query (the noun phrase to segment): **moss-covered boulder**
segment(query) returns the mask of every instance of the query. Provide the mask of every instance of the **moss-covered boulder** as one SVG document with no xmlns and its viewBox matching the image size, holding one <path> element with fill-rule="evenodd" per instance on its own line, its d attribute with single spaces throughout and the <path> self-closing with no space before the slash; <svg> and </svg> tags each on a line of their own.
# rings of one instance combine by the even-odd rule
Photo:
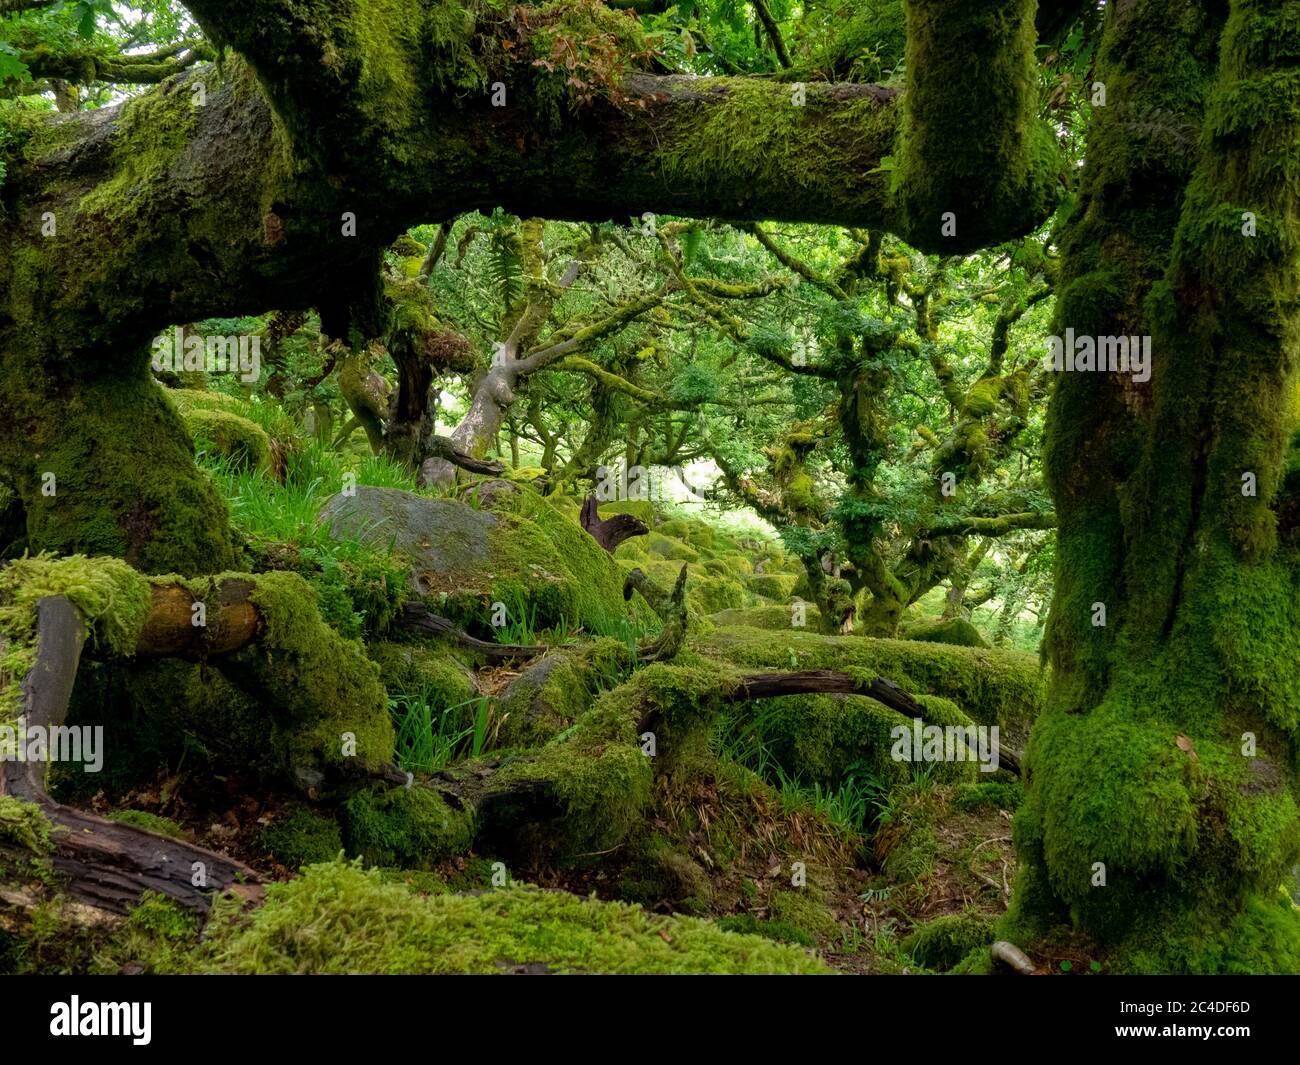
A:
<svg viewBox="0 0 1300 1065">
<path fill-rule="evenodd" d="M 238 469 L 271 472 L 274 465 L 273 453 L 270 437 L 259 425 L 237 414 L 220 410 L 194 408 L 183 415 L 184 424 L 197 442 L 202 442 L 211 450 L 229 461 Z"/>
<path fill-rule="evenodd" d="M 978 630 L 969 620 L 962 618 L 954 618 L 920 623 L 907 629 L 903 635 L 903 639 L 925 641 L 960 646 L 986 648 L 991 646 Z"/>
<path fill-rule="evenodd" d="M 799 616 L 794 609 L 795 604 L 785 605 L 772 605 L 722 610 L 712 615 L 711 620 L 717 626 L 731 627 L 735 626 L 775 630 L 806 629 L 816 633 L 820 626 L 820 612 L 814 604 L 804 602 L 802 614 L 803 625 L 796 625 Z"/>
<path fill-rule="evenodd" d="M 528 667 L 508 688 L 498 703 L 499 740 L 506 747 L 530 747 L 542 745 L 573 724 L 590 706 L 597 693 L 620 682 L 631 669 L 627 645 L 610 638 L 582 646 L 556 649 Z"/>
<path fill-rule="evenodd" d="M 656 530 L 650 533 L 647 539 L 646 550 L 649 555 L 663 559 L 696 562 L 701 561 L 699 552 L 680 540 Z"/>
<path fill-rule="evenodd" d="M 799 579 L 799 574 L 766 571 L 751 575 L 746 580 L 747 588 L 756 595 L 784 602 L 790 598 Z"/>
<path fill-rule="evenodd" d="M 941 972 L 951 969 L 975 949 L 988 947 L 994 940 L 993 918 L 982 914 L 965 913 L 942 916 L 917 927 L 904 938 L 901 944 L 902 949 L 924 967 Z"/>
<path fill-rule="evenodd" d="M 497 511 L 478 510 L 460 502 L 430 498 L 397 488 L 356 487 L 355 494 L 334 496 L 320 512 L 333 538 L 356 538 L 375 546 L 391 546 L 411 560 L 413 588 L 437 610 L 476 634 L 491 637 L 495 602 L 503 605 L 507 622 L 526 620 L 533 629 L 563 625 L 581 627 L 600 634 L 622 634 L 630 616 L 652 617 L 638 600 L 630 608 L 622 598 L 622 575 L 616 563 L 579 525 L 528 488 L 503 499 Z"/>
<path fill-rule="evenodd" d="M 409 787 L 373 787 L 356 792 L 341 808 L 347 852 L 371 865 L 426 869 L 438 861 L 468 851 L 473 835 L 473 820 L 464 810 L 453 810 L 435 791 L 414 785 Z"/>
</svg>

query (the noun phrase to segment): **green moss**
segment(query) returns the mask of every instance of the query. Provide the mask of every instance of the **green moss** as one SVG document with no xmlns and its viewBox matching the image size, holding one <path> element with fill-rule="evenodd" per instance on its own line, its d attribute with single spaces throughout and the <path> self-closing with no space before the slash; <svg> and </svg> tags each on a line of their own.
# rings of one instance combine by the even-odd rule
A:
<svg viewBox="0 0 1300 1065">
<path fill-rule="evenodd" d="M 798 576 L 794 574 L 765 572 L 748 577 L 746 583 L 748 590 L 759 596 L 784 602 L 789 599 L 798 580 Z"/>
<path fill-rule="evenodd" d="M 769 909 L 774 920 L 790 924 L 815 937 L 831 937 L 837 935 L 840 930 L 838 923 L 827 907 L 823 893 L 811 885 L 804 888 L 793 888 L 774 891 L 769 898 Z"/>
<path fill-rule="evenodd" d="M 1003 810 L 1015 812 L 1023 802 L 1023 788 L 1019 781 L 986 781 L 960 784 L 954 794 L 952 801 L 953 809 L 964 811 Z"/>
<path fill-rule="evenodd" d="M 119 556 L 147 573 L 208 573 L 230 568 L 234 563 L 226 506 L 206 477 L 194 465 L 191 437 L 161 389 L 147 377 L 147 363 L 126 377 L 107 376 L 79 384 L 69 397 L 52 398 L 26 387 L 18 395 L 33 406 L 31 434 L 12 461 L 6 461 L 27 510 L 29 538 L 34 550 Z"/>
<path fill-rule="evenodd" d="M 171 819 L 142 810 L 125 809 L 111 812 L 107 815 L 108 819 L 161 835 L 176 838 L 183 836 L 182 827 Z"/>
<path fill-rule="evenodd" d="M 305 804 L 292 804 L 279 814 L 273 822 L 259 830 L 256 841 L 258 847 L 278 862 L 292 869 L 297 869 L 306 865 L 336 860 L 344 849 L 341 831 L 335 818 L 319 813 Z"/>
<path fill-rule="evenodd" d="M 743 578 L 753 574 L 753 564 L 749 558 L 743 555 L 732 554 L 721 556 L 718 560 L 732 572 L 735 576 Z"/>
<path fill-rule="evenodd" d="M 132 656 L 152 600 L 148 581 L 127 564 L 112 558 L 89 559 L 80 555 L 58 560 L 43 555 L 16 560 L 0 570 L 0 633 L 7 641 L 0 663 L 0 725 L 13 722 L 21 710 L 21 684 L 35 662 L 37 627 L 37 605 L 43 597 L 63 596 L 79 609 L 88 627 L 91 644 L 109 654 Z"/>
<path fill-rule="evenodd" d="M 471 818 L 464 812 L 451 809 L 437 793 L 427 788 L 398 786 L 390 789 L 372 788 L 357 792 L 341 807 L 347 851 L 372 865 L 427 868 L 438 861 L 467 851 L 474 833 Z"/>
<path fill-rule="evenodd" d="M 551 559 L 559 581 L 552 607 L 546 610 L 548 596 L 541 596 L 539 624 L 555 623 L 563 619 L 582 624 L 598 635 L 623 635 L 629 620 L 629 610 L 622 597 L 622 572 L 611 558 L 577 522 L 559 512 L 533 491 L 523 490 L 510 498 L 511 512 L 531 525 L 540 536 L 524 525 L 502 526 L 492 536 L 500 560 L 499 569 L 513 567 L 521 574 L 539 569 L 551 572 Z M 643 624 L 653 616 L 642 607 L 632 609 L 632 618 Z M 501 580 L 507 587 L 513 579 L 502 573 Z"/>
<path fill-rule="evenodd" d="M 494 639 L 494 603 L 504 604 L 509 622 L 528 621 L 534 629 L 582 627 L 592 634 L 622 637 L 658 623 L 652 611 L 638 598 L 628 605 L 622 596 L 623 576 L 618 564 L 577 523 L 533 491 L 521 486 L 489 513 L 450 500 L 433 500 L 396 489 L 363 488 L 353 497 L 335 497 L 323 511 L 334 539 L 356 539 L 379 550 L 393 545 L 413 562 L 414 576 L 433 608 L 475 635 Z"/>
<path fill-rule="evenodd" d="M 186 427 L 195 438 L 204 442 L 210 450 L 228 460 L 239 470 L 269 472 L 273 467 L 272 445 L 268 434 L 252 421 L 233 413 L 209 409 L 193 409 L 183 416 Z"/>
<path fill-rule="evenodd" d="M 1052 128 L 1037 118 L 1039 88 L 1035 57 L 1035 0 L 972 0 L 957 14 L 940 0 L 915 0 L 905 5 L 907 31 L 905 121 L 897 150 L 897 206 L 903 222 L 898 230 L 911 244 L 928 251 L 952 253 L 968 251 L 1034 230 L 1053 210 L 1063 165 Z M 956 215 L 955 235 L 943 236 L 943 214 Z M 982 56 L 978 65 L 968 62 L 969 55 Z"/>
<path fill-rule="evenodd" d="M 993 942 L 993 918 L 982 914 L 964 913 L 936 918 L 914 929 L 901 941 L 901 948 L 923 966 L 936 971 L 949 971 L 973 951 L 982 948 L 987 953 L 988 946 Z"/>
<path fill-rule="evenodd" d="M 986 648 L 990 646 L 976 627 L 964 617 L 922 623 L 909 628 L 904 634 L 904 638 L 910 640 L 921 640 L 958 646 Z"/>
<path fill-rule="evenodd" d="M 893 760 L 894 728 L 912 727 L 910 719 L 869 698 L 856 696 L 796 695 L 749 703 L 745 711 L 753 733 L 762 743 L 768 755 L 785 773 L 808 784 L 834 790 L 850 777 L 861 781 L 865 776 L 887 786 L 908 779 L 912 763 Z M 934 696 L 922 696 L 926 723 L 969 727 L 973 722 L 950 702 Z M 937 763 L 934 770 L 940 779 L 966 779 L 979 772 L 973 760 Z"/>
<path fill-rule="evenodd" d="M 453 0 L 439 0 L 427 6 L 426 34 L 432 61 L 431 68 L 437 87 L 443 89 L 482 90 L 486 81 L 486 73 L 471 49 L 477 21 L 474 6 Z"/>
<path fill-rule="evenodd" d="M 755 601 L 755 597 L 740 583 L 730 578 L 711 575 L 691 565 L 688 571 L 686 594 L 688 613 L 692 623 L 718 610 L 742 606 Z M 660 558 L 636 559 L 624 559 L 619 561 L 620 572 L 626 574 L 636 567 L 649 577 L 658 591 L 658 601 L 666 601 L 680 573 L 683 563 Z M 634 597 L 634 601 L 640 601 L 640 597 Z"/>
<path fill-rule="evenodd" d="M 154 189 L 163 185 L 175 163 L 189 145 L 197 123 L 189 91 L 175 80 L 164 87 L 127 101 L 118 118 L 111 141 L 114 162 L 113 177 L 86 194 L 79 205 L 82 214 L 118 217 L 138 209 L 141 201 L 156 195 Z"/>
<path fill-rule="evenodd" d="M 1035 657 L 1016 651 L 956 647 L 925 642 L 822 635 L 795 629 L 779 635 L 771 630 L 727 628 L 692 636 L 691 644 L 698 652 L 749 669 L 855 669 L 891 679 L 915 695 L 934 694 L 949 699 L 979 724 L 1000 725 L 1002 742 L 1015 747 L 1023 743 L 1043 701 L 1044 676 Z"/>
<path fill-rule="evenodd" d="M 712 615 L 711 619 L 716 626 L 779 630 L 795 629 L 792 605 L 772 605 L 737 609 L 724 609 Z M 804 608 L 804 628 L 816 632 L 820 625 L 820 612 L 815 605 L 805 603 Z"/>
<path fill-rule="evenodd" d="M 36 805 L 16 799 L 11 796 L 0 796 L 0 842 L 13 844 L 38 856 L 47 855 L 54 847 L 50 839 L 51 824 Z"/>
<path fill-rule="evenodd" d="M 505 746 L 529 747 L 542 745 L 573 724 L 590 706 L 598 690 L 612 679 L 621 680 L 630 667 L 626 644 L 608 638 L 584 647 L 552 651 L 513 682 L 499 703 L 500 741 Z"/>
<path fill-rule="evenodd" d="M 151 892 L 146 892 L 128 916 L 127 923 L 130 929 L 162 940 L 182 941 L 192 937 L 197 931 L 197 917 L 173 901 Z"/>
<path fill-rule="evenodd" d="M 786 943 L 811 948 L 816 948 L 816 937 L 792 922 L 756 918 L 748 914 L 741 914 L 718 919 L 717 924 L 721 930 L 760 936 L 781 943 Z"/>
<path fill-rule="evenodd" d="M 507 794 L 511 781 L 541 784 L 561 815 L 537 829 L 537 847 L 567 857 L 615 846 L 643 821 L 655 773 L 667 773 L 699 756 L 707 757 L 708 740 L 730 672 L 718 665 L 669 665 L 657 663 L 637 671 L 629 680 L 604 693 L 571 727 L 554 738 L 532 756 L 504 765 L 497 776 Z M 509 824 L 512 810 L 508 804 L 493 812 L 492 834 Z M 643 728 L 656 734 L 656 752 L 653 758 L 642 753 L 640 736 Z"/>
<path fill-rule="evenodd" d="M 225 911 L 209 926 L 207 943 L 190 968 L 209 973 L 405 973 L 497 973 L 525 963 L 541 963 L 558 972 L 621 973 L 814 973 L 828 971 L 804 951 L 755 937 L 725 932 L 705 920 L 655 917 L 634 906 L 583 900 L 567 894 L 519 886 L 474 896 L 440 895 L 422 896 L 349 864 L 311 866 L 300 879 L 270 887 L 267 902 L 248 921 Z"/>
<path fill-rule="evenodd" d="M 606 517 L 618 514 L 629 514 L 639 519 L 653 529 L 657 519 L 653 502 L 641 500 L 622 500 L 600 504 L 601 515 Z M 628 543 L 639 542 L 634 540 L 624 542 Z"/>
<path fill-rule="evenodd" d="M 286 769 L 302 784 L 319 783 L 324 769 L 382 768 L 392 763 L 395 739 L 377 667 L 367 658 L 359 641 L 344 639 L 320 618 L 315 591 L 297 574 L 280 572 L 259 575 L 249 598 L 258 610 L 263 622 L 257 644 L 222 659 L 221 670 L 238 682 L 261 691 L 272 729 L 271 746 Z"/>
<path fill-rule="evenodd" d="M 448 650 L 419 645 L 376 641 L 368 645 L 368 656 L 379 665 L 384 685 L 391 696 L 397 694 L 427 698 L 431 705 L 443 708 L 464 704 L 478 694 L 471 671 Z"/>
<path fill-rule="evenodd" d="M 701 559 L 698 552 L 681 541 L 662 532 L 663 526 L 649 534 L 646 540 L 646 550 L 648 554 L 664 559 L 697 562 Z"/>
<path fill-rule="evenodd" d="M 666 179 L 689 181 L 704 200 L 735 204 L 756 181 L 766 188 L 788 190 L 790 210 L 802 217 L 833 217 L 836 207 L 829 194 L 828 179 L 833 173 L 841 211 L 844 202 L 860 202 L 863 214 L 888 217 L 889 178 L 880 168 L 881 159 L 891 154 L 898 118 L 896 97 L 863 92 L 845 99 L 843 90 L 813 83 L 803 86 L 802 105 L 794 103 L 799 88 L 760 80 L 699 78 L 691 89 L 715 100 L 713 105 L 682 116 L 677 125 L 662 132 Z"/>
</svg>

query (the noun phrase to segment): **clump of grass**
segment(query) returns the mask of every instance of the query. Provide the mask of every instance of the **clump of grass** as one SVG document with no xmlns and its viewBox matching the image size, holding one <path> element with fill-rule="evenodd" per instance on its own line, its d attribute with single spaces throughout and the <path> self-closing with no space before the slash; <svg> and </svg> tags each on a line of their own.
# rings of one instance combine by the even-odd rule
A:
<svg viewBox="0 0 1300 1065">
<path fill-rule="evenodd" d="M 479 756 L 489 748 L 494 737 L 495 704 L 493 699 L 483 696 L 453 705 L 441 705 L 436 689 L 423 689 L 415 694 L 402 694 L 389 699 L 389 708 L 395 724 L 397 761 L 403 771 L 428 774 L 437 772 L 461 758 Z"/>
</svg>

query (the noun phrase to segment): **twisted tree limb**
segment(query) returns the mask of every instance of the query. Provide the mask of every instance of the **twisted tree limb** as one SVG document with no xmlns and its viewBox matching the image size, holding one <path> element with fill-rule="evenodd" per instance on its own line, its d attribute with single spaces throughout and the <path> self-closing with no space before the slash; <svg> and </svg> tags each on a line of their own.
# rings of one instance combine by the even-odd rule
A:
<svg viewBox="0 0 1300 1065">
<path fill-rule="evenodd" d="M 685 588 L 688 566 L 683 564 L 673 590 L 666 598 L 657 593 L 658 602 L 652 602 L 651 606 L 659 613 L 663 622 L 661 633 L 655 640 L 642 643 L 638 648 L 638 660 L 643 663 L 668 661 L 677 654 L 685 638 L 687 626 L 687 614 L 685 598 Z M 624 597 L 629 598 L 633 587 L 639 587 L 644 592 L 649 581 L 641 570 L 635 568 L 625 580 Z M 641 580 L 635 581 L 637 575 Z"/>
<path fill-rule="evenodd" d="M 604 549 L 612 554 L 619 544 L 630 538 L 648 534 L 649 528 L 644 522 L 630 514 L 618 514 L 602 520 L 599 515 L 597 501 L 594 494 L 588 496 L 583 503 L 580 514 L 580 524 Z"/>
</svg>

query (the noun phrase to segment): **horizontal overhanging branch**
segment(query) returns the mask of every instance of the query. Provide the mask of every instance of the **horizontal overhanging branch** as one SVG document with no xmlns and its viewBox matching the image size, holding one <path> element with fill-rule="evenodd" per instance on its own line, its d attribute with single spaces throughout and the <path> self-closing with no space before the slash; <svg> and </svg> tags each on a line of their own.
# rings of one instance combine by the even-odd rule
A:
<svg viewBox="0 0 1300 1065">
<path fill-rule="evenodd" d="M 897 232 L 922 249 L 961 252 L 1019 235 L 1043 219 L 1051 205 L 1042 194 L 1050 159 L 1031 170 L 1016 156 L 1017 183 L 1007 184 L 1008 161 L 977 155 L 965 171 L 930 181 L 934 160 L 918 149 L 891 163 L 901 144 L 928 146 L 932 140 L 899 137 L 908 118 L 897 88 L 852 84 L 783 84 L 762 79 L 629 75 L 618 100 L 568 108 L 557 125 L 507 90 L 504 106 L 493 106 L 491 93 L 450 95 L 417 79 L 402 100 L 358 99 L 361 88 L 333 83 L 310 100 L 320 64 L 302 63 L 303 85 L 251 43 L 257 73 L 235 56 L 219 69 L 204 64 L 114 107 L 31 124 L 2 154 L 8 169 L 0 206 L 0 326 L 69 366 L 135 361 L 159 328 L 185 320 L 352 302 L 391 239 L 411 224 L 499 206 L 524 216 L 647 223 L 646 214 L 831 223 Z M 1025 123 L 998 104 L 999 121 Z"/>
<path fill-rule="evenodd" d="M 976 535 L 987 536 L 1000 536 L 1016 530 L 1040 530 L 1056 528 L 1056 516 L 1054 512 L 1031 511 L 990 517 L 972 516 L 931 529 L 920 538 L 932 538 Z"/>
</svg>

